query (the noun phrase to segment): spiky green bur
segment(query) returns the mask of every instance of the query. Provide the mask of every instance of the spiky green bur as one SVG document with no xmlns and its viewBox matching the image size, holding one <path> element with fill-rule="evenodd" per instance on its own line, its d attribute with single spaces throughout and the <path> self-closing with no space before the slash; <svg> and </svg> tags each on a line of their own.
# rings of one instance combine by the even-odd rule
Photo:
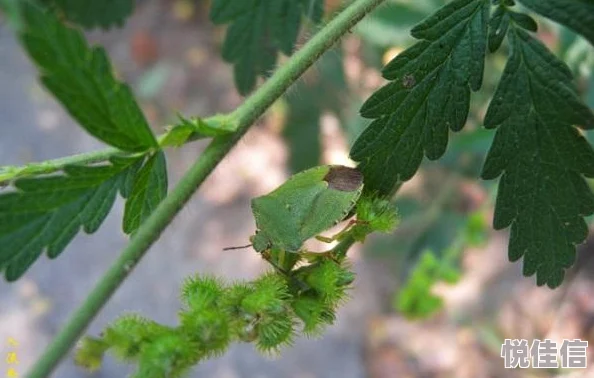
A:
<svg viewBox="0 0 594 378">
<path fill-rule="evenodd" d="M 399 218 L 396 209 L 393 204 L 389 201 L 380 197 L 364 195 L 359 200 L 356 206 L 357 223 L 352 230 L 352 234 L 356 241 L 364 242 L 366 237 L 370 234 L 374 232 L 388 233 L 393 231 L 397 226 L 399 222 Z"/>
<path fill-rule="evenodd" d="M 81 340 L 81 341 L 77 348 L 77 352 L 75 355 L 75 363 L 80 366 L 83 367 L 89 371 L 93 372 L 99 369 L 104 355 L 110 345 L 104 342 L 103 340 L 87 336 Z"/>
<path fill-rule="evenodd" d="M 172 332 L 163 335 L 158 338 L 152 343 L 146 345 L 140 357 L 137 372 L 132 376 L 135 378 L 173 378 L 183 377 L 190 367 L 198 362 L 200 355 L 195 352 L 199 345 L 184 335 L 179 332 Z"/>
<path fill-rule="evenodd" d="M 105 343 L 111 346 L 115 355 L 122 360 L 132 360 L 137 358 L 140 354 L 144 345 L 153 341 L 158 337 L 171 331 L 172 329 L 164 326 L 135 314 L 124 316 L 118 319 L 104 331 L 102 339 Z"/>
<path fill-rule="evenodd" d="M 354 274 L 344 268 L 344 267 L 332 260 L 326 259 L 306 267 L 302 268 L 297 272 L 296 276 L 301 279 L 311 287 L 321 298 L 324 302 L 333 305 L 340 303 L 345 298 L 348 285 L 354 280 Z"/>
<path fill-rule="evenodd" d="M 355 277 L 354 273 L 349 270 L 346 263 L 338 263 L 330 259 L 326 259 L 298 269 L 295 273 L 296 278 L 301 280 L 309 286 L 308 290 L 299 293 L 295 298 L 291 304 L 295 315 L 300 319 L 303 324 L 303 332 L 307 335 L 319 335 L 327 325 L 332 325 L 336 318 L 336 309 L 347 297 L 347 291 Z"/>
<path fill-rule="evenodd" d="M 254 342 L 259 351 L 266 353 L 276 353 L 282 346 L 291 344 L 297 324 L 302 323 L 302 332 L 307 335 L 320 334 L 324 328 L 334 322 L 337 307 L 342 303 L 348 289 L 355 277 L 346 263 L 338 263 L 330 259 L 324 259 L 290 272 L 288 276 L 275 272 L 266 274 L 252 282 L 240 282 L 229 285 L 216 278 L 195 276 L 186 280 L 182 288 L 181 298 L 184 305 L 179 314 L 180 322 L 179 327 L 167 327 L 135 315 L 123 316 L 105 330 L 100 338 L 85 338 L 76 354 L 76 363 L 91 370 L 99 368 L 104 353 L 109 349 L 123 360 L 137 362 L 138 367 L 133 377 L 138 378 L 184 377 L 189 369 L 203 359 L 223 353 L 232 341 Z"/>
<path fill-rule="evenodd" d="M 267 274 L 253 283 L 254 288 L 253 292 L 245 296 L 241 303 L 241 308 L 248 314 L 254 318 L 254 330 L 256 335 L 256 345 L 259 350 L 266 352 L 275 352 L 284 344 L 290 344 L 294 333 L 294 321 L 291 316 L 287 302 L 290 297 L 286 280 L 282 277 L 276 274 Z"/>
<path fill-rule="evenodd" d="M 223 284 L 218 278 L 212 277 L 200 277 L 196 276 L 186 279 L 182 288 L 182 300 L 184 304 L 190 308 L 194 308 L 198 309 L 215 307 L 219 297 L 220 299 L 226 289 Z"/>
<path fill-rule="evenodd" d="M 292 303 L 292 308 L 296 316 L 300 319 L 303 324 L 303 330 L 304 334 L 309 335 L 316 336 L 322 333 L 326 326 L 333 324 L 336 319 L 336 311 L 334 307 L 326 302 L 320 295 L 314 292 L 310 292 L 299 296 Z"/>
</svg>

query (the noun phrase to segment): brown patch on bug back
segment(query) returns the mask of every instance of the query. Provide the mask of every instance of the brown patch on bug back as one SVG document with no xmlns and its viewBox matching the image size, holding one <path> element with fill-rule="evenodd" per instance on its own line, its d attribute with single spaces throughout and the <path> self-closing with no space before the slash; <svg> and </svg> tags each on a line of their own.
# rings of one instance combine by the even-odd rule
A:
<svg viewBox="0 0 594 378">
<path fill-rule="evenodd" d="M 326 175 L 323 180 L 328 182 L 329 189 L 330 188 L 341 191 L 354 191 L 359 190 L 363 182 L 363 176 L 356 168 L 352 168 L 344 166 L 332 166 L 329 171 Z"/>
</svg>

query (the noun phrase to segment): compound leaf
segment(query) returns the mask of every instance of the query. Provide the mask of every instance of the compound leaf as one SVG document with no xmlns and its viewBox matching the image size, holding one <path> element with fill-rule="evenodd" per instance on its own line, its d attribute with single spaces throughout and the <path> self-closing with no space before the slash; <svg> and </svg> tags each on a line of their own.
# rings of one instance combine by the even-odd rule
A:
<svg viewBox="0 0 594 378">
<path fill-rule="evenodd" d="M 118 191 L 126 200 L 123 228 L 125 233 L 133 233 L 150 214 L 165 196 L 167 191 L 167 177 L 164 153 L 158 152 L 149 158 L 139 157 L 116 157 L 111 159 L 109 164 L 90 166 L 66 166 L 61 174 L 42 177 L 17 179 L 14 183 L 15 190 L 0 195 L 0 271 L 4 271 L 7 281 L 13 281 L 19 278 L 46 249 L 49 258 L 56 258 L 80 231 L 81 227 L 88 234 L 95 233 L 113 206 Z"/>
<path fill-rule="evenodd" d="M 544 45 L 514 25 L 508 33 L 511 47 L 511 53 L 499 85 L 487 112 L 484 123 L 487 128 L 498 128 L 483 169 L 482 178 L 493 179 L 501 175 L 494 219 L 494 228 L 501 229 L 511 226 L 511 235 L 509 245 L 509 259 L 514 262 L 524 256 L 524 275 L 529 276 L 535 274 L 538 286 L 546 284 L 552 288 L 559 286 L 564 278 L 564 270 L 572 265 L 575 259 L 575 245 L 582 242 L 587 235 L 588 229 L 583 217 L 594 212 L 594 196 L 582 176 L 594 177 L 594 151 L 573 125 L 588 129 L 594 128 L 594 115 L 588 107 L 581 102 L 573 85 L 571 72 L 565 64 L 554 56 Z"/>
<path fill-rule="evenodd" d="M 45 248 L 49 257 L 56 258 L 79 231 L 81 226 L 86 233 L 94 233 L 100 226 L 112 207 L 118 190 L 125 194 L 127 177 L 134 174 L 142 162 L 143 158 L 113 158 L 110 165 L 94 166 L 67 166 L 64 170 L 65 175 L 56 175 L 45 177 L 19 179 L 13 184 L 16 190 L 0 195 L 0 271 L 4 270 L 7 281 L 17 280 L 41 254 Z"/>
<path fill-rule="evenodd" d="M 69 21 L 76 23 L 86 28 L 91 28 L 100 27 L 105 29 L 116 25 L 121 26 L 124 22 L 133 12 L 135 0 L 115 0 L 87 1 L 79 0 L 43 0 L 46 4 L 55 6 Z"/>
<path fill-rule="evenodd" d="M 464 126 L 469 111 L 470 91 L 481 88 L 487 40 L 490 2 L 486 0 L 455 0 L 442 8 L 413 29 L 412 36 L 422 40 L 393 59 L 383 70 L 383 76 L 392 81 L 376 92 L 366 101 L 361 110 L 362 117 L 375 119 L 357 140 L 351 150 L 351 157 L 358 162 L 365 179 L 365 188 L 386 195 L 391 194 L 400 182 L 410 179 L 416 172 L 424 155 L 433 160 L 442 156 L 446 149 L 449 129 L 457 132 Z"/>
<path fill-rule="evenodd" d="M 594 45 L 594 1 L 590 0 L 520 0 L 521 3 L 542 15 L 567 26 L 577 32 L 581 34 Z"/>
<path fill-rule="evenodd" d="M 160 150 L 150 158 L 135 176 L 130 196 L 126 202 L 123 223 L 123 229 L 125 233 L 133 233 L 140 225 L 153 211 L 161 201 L 167 195 L 167 173 L 164 153 Z"/>
<path fill-rule="evenodd" d="M 62 104 L 68 111 L 90 134 L 115 147 L 132 152 L 142 151 L 159 146 L 129 87 L 114 78 L 111 67 L 105 52 L 101 47 L 90 48 L 80 32 L 61 23 L 52 13 L 25 0 L 20 8 L 24 23 L 20 33 L 23 45 L 40 70 L 41 80 L 45 86 Z"/>
<path fill-rule="evenodd" d="M 215 24 L 231 23 L 227 32 L 222 54 L 225 60 L 234 65 L 234 72 L 236 86 L 241 94 L 248 94 L 254 87 L 258 76 L 267 77 L 274 68 L 279 50 L 288 56 L 292 53 L 296 42 L 301 23 L 302 15 L 307 15 L 313 22 L 319 22 L 323 16 L 324 0 L 214 0 L 211 7 L 210 18 Z"/>
</svg>

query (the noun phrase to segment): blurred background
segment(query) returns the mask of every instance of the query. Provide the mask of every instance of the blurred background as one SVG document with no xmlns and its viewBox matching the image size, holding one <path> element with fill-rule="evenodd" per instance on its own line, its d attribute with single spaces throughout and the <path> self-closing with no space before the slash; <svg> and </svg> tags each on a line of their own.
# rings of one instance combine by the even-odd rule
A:
<svg viewBox="0 0 594 378">
<path fill-rule="evenodd" d="M 536 288 L 535 278 L 522 278 L 521 264 L 507 262 L 507 232 L 495 232 L 490 228 L 497 183 L 477 179 L 494 134 L 480 125 L 505 63 L 507 46 L 497 53 L 488 55 L 483 88 L 473 95 L 470 116 L 464 131 L 452 135 L 446 155 L 437 162 L 425 161 L 414 179 L 404 185 L 395 198 L 402 219 L 398 230 L 392 235 L 375 235 L 349 252 L 357 276 L 350 300 L 340 311 L 337 323 L 318 339 L 300 338 L 278 356 L 262 356 L 250 345 L 234 345 L 226 355 L 198 365 L 191 377 L 242 378 L 290 377 L 299 378 L 425 377 L 429 378 L 536 377 L 593 377 L 594 370 L 504 369 L 500 349 L 505 339 L 552 339 L 557 341 L 578 338 L 594 342 L 594 262 L 591 258 L 594 239 L 579 247 L 578 262 L 560 289 Z M 357 114 L 362 102 L 385 82 L 379 71 L 383 65 L 415 41 L 409 35 L 410 28 L 443 4 L 443 0 L 392 1 L 368 17 L 326 55 L 258 122 L 211 176 L 96 318 L 88 332 L 95 335 L 124 312 L 139 312 L 166 325 L 177 323 L 179 285 L 187 275 L 210 273 L 232 280 L 255 278 L 268 267 L 253 250 L 221 251 L 225 247 L 245 244 L 255 228 L 249 204 L 250 198 L 270 192 L 292 173 L 323 163 L 348 164 L 348 148 L 368 123 Z M 141 0 L 124 28 L 87 34 L 90 40 L 107 47 L 119 77 L 131 85 L 156 133 L 176 120 L 176 114 L 207 116 L 232 110 L 243 101 L 233 86 L 232 68 L 219 57 L 225 30 L 208 21 L 208 0 Z M 100 230 L 92 236 L 80 234 L 59 258 L 51 262 L 45 257 L 33 265 L 23 279 L 11 285 L 0 281 L 0 351 L 4 357 L 9 349 L 18 351 L 19 373 L 23 375 L 127 243 L 120 226 L 124 203 L 120 200 Z M 16 165 L 95 150 L 103 146 L 79 128 L 37 82 L 36 74 L 0 15 L 0 165 Z M 594 108 L 594 48 L 573 33 L 539 17 L 539 38 L 572 67 L 585 100 Z M 71 356 L 55 371 L 54 378 L 124 377 L 133 369 L 108 357 L 100 371 L 90 374 L 73 365 Z M 166 151 L 171 189 L 204 148 L 205 141 Z M 327 18 L 342 6 L 340 0 L 327 0 Z M 301 37 L 305 40 L 316 30 L 306 24 Z M 10 337 L 19 342 L 17 347 L 7 344 Z M 590 348 L 589 363 L 593 363 L 594 348 Z"/>
</svg>

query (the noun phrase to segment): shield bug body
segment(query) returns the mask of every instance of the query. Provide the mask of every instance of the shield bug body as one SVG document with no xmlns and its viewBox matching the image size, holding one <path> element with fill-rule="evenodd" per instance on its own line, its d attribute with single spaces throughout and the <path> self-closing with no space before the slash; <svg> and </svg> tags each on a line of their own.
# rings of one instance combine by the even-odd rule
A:
<svg viewBox="0 0 594 378">
<path fill-rule="evenodd" d="M 294 253 L 300 252 L 304 242 L 335 225 L 349 216 L 361 194 L 363 187 L 363 176 L 357 169 L 338 165 L 327 165 L 312 168 L 292 176 L 289 180 L 272 192 L 252 200 L 252 209 L 257 227 L 256 233 L 250 239 L 256 251 L 261 252 L 272 250 Z"/>
</svg>

